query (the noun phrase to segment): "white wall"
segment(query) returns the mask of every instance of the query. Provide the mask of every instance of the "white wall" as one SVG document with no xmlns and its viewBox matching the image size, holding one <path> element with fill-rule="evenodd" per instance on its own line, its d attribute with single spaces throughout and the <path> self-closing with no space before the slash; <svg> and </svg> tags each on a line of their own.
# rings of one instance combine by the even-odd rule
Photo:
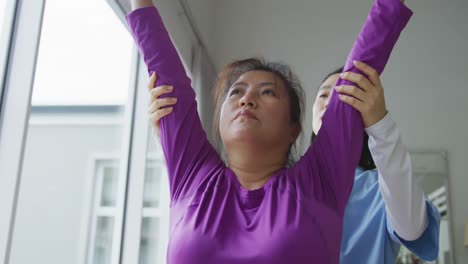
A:
<svg viewBox="0 0 468 264">
<path fill-rule="evenodd" d="M 465 50 L 468 45 L 468 15 L 468 1 L 460 0 L 445 1 L 431 0 L 406 0 L 408 5 L 415 13 L 395 50 L 382 78 L 386 94 L 388 109 L 398 124 L 404 136 L 404 140 L 411 149 L 438 149 L 447 150 L 449 154 L 449 187 L 452 210 L 452 230 L 454 237 L 454 249 L 457 263 L 468 263 L 468 249 L 463 246 L 464 223 L 468 218 L 468 195 L 466 191 L 468 184 L 468 178 L 465 174 L 468 169 L 468 141 L 464 138 L 468 133 L 468 123 L 466 115 L 468 111 L 468 89 L 467 85 L 468 54 Z M 342 64 L 369 10 L 371 1 L 367 0 L 340 1 L 336 0 L 311 1 L 307 0 L 220 0 L 214 1 L 191 1 L 193 12 L 210 54 L 218 68 L 231 60 L 249 56 L 260 55 L 272 60 L 281 60 L 292 66 L 302 79 L 304 87 L 308 92 L 308 105 L 305 124 L 307 139 L 311 129 L 311 103 L 317 87 L 325 74 L 332 69 Z M 204 8 L 213 8 L 212 19 L 208 18 L 209 10 Z"/>
<path fill-rule="evenodd" d="M 216 0 L 198 0 L 196 1 L 187 1 L 192 14 L 196 25 L 199 32 L 202 40 L 207 47 L 212 47 L 211 45 L 215 43 L 214 36 L 214 28 L 215 16 L 214 16 Z"/>
</svg>

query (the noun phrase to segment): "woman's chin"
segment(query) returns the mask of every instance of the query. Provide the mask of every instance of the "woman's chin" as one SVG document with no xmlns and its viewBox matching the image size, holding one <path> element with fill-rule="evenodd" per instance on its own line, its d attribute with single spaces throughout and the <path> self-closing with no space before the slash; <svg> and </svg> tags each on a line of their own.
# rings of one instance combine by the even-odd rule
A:
<svg viewBox="0 0 468 264">
<path fill-rule="evenodd" d="M 252 127 L 246 126 L 240 126 L 242 127 L 238 127 L 234 130 L 229 132 L 229 137 L 231 140 L 240 141 L 254 141 L 258 140 L 262 133 L 256 129 Z"/>
</svg>

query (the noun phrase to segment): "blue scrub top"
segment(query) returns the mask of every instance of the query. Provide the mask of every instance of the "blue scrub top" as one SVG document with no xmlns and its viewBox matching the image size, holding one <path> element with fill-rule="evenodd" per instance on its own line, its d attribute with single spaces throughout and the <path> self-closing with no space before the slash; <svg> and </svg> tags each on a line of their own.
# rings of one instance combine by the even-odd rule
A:
<svg viewBox="0 0 468 264">
<path fill-rule="evenodd" d="M 345 211 L 343 231 L 340 254 L 340 263 L 344 264 L 367 263 L 395 263 L 401 245 L 403 245 L 420 258 L 427 261 L 432 261 L 437 258 L 439 250 L 439 233 L 440 215 L 436 207 L 426 198 L 426 204 L 428 219 L 428 226 L 422 235 L 416 241 L 406 241 L 398 236 L 391 225 L 387 220 L 386 216 L 385 205 L 379 190 L 377 170 L 369 170 L 365 171 L 359 167 L 355 174 L 355 180 L 352 192 Z"/>
</svg>

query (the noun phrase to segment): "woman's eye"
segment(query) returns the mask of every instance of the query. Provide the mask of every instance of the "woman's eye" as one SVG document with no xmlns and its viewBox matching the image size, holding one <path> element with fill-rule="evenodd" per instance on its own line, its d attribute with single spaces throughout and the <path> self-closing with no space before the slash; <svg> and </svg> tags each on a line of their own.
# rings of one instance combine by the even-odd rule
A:
<svg viewBox="0 0 468 264">
<path fill-rule="evenodd" d="M 322 94 L 318 97 L 323 98 L 327 98 L 328 96 L 328 94 L 324 94 L 326 93 Z"/>
<path fill-rule="evenodd" d="M 262 96 L 263 94 L 266 95 L 274 95 L 273 91 L 271 90 L 266 90 L 262 91 Z"/>
<path fill-rule="evenodd" d="M 240 90 L 238 89 L 232 89 L 229 95 L 231 95 L 229 96 L 235 95 L 240 93 Z"/>
</svg>

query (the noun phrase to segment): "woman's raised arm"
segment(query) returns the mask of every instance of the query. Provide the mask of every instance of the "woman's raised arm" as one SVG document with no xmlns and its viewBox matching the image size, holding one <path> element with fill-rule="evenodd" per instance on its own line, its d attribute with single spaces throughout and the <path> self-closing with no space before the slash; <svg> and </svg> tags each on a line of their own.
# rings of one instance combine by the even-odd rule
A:
<svg viewBox="0 0 468 264">
<path fill-rule="evenodd" d="M 306 163 L 312 165 L 308 168 L 314 170 L 308 173 L 315 177 L 310 179 L 311 183 L 304 186 L 312 186 L 312 192 L 323 200 L 328 200 L 330 206 L 335 206 L 343 212 L 350 194 L 354 180 L 354 173 L 360 158 L 363 136 L 363 124 L 359 111 L 339 100 L 337 92 L 333 90 L 325 113 L 323 117 L 322 125 L 315 140 L 305 156 Z M 378 75 L 382 72 L 398 39 L 400 34 L 405 27 L 413 12 L 404 5 L 402 0 L 375 0 L 366 21 L 349 54 L 344 68 L 345 72 L 351 71 L 366 76 L 355 65 L 354 61 L 361 61 L 373 67 Z M 347 84 L 354 84 L 340 78 L 337 82 L 336 86 Z"/>
<path fill-rule="evenodd" d="M 174 106 L 172 114 L 161 120 L 160 125 L 161 144 L 166 161 L 170 185 L 171 203 L 193 192 L 208 173 L 207 170 L 223 164 L 214 149 L 210 144 L 202 127 L 197 110 L 197 104 L 195 98 L 195 92 L 192 88 L 191 81 L 186 74 L 185 69 L 173 44 L 158 11 L 149 0 L 132 0 L 132 6 L 136 9 L 127 15 L 127 22 L 147 68 L 149 75 L 156 73 L 157 79 L 155 86 L 160 86 L 164 85 L 173 87 L 171 96 L 177 97 L 178 104 Z"/>
</svg>

